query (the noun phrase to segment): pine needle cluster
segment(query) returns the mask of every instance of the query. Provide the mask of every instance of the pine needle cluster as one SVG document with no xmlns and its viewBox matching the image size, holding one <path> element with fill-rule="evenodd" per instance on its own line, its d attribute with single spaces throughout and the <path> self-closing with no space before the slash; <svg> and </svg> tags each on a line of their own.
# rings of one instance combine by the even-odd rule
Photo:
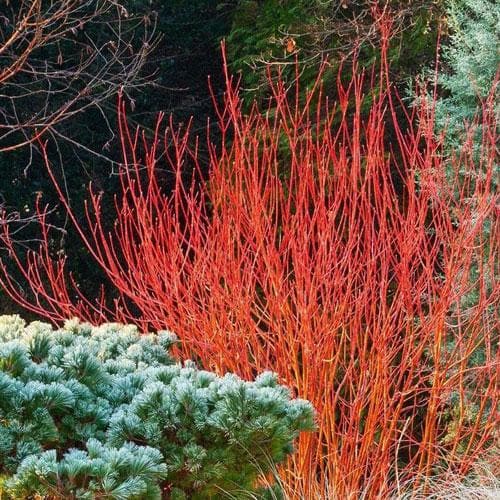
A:
<svg viewBox="0 0 500 500">
<path fill-rule="evenodd" d="M 12 476 L 4 483 L 7 494 L 14 498 L 68 498 L 91 499 L 222 498 L 229 493 L 236 499 L 240 491 L 253 491 L 258 476 L 286 458 L 293 450 L 293 442 L 300 431 L 313 429 L 313 407 L 304 400 L 292 400 L 289 390 L 279 385 L 274 373 L 263 373 L 253 382 L 247 382 L 229 373 L 222 377 L 196 368 L 192 362 L 176 363 L 168 351 L 177 339 L 169 332 L 141 335 L 135 327 L 111 323 L 95 327 L 72 320 L 56 331 L 46 323 L 34 322 L 27 326 L 18 316 L 0 316 L 0 473 Z"/>
</svg>

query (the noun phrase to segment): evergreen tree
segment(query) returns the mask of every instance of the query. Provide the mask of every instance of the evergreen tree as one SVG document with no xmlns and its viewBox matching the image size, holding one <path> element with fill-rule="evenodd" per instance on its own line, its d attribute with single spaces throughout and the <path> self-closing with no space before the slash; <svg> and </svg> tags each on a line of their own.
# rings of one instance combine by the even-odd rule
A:
<svg viewBox="0 0 500 500">
<path fill-rule="evenodd" d="M 463 144 L 466 125 L 472 123 L 491 94 L 498 92 L 498 71 L 500 60 L 498 37 L 500 30 L 500 4 L 494 0 L 447 0 L 447 19 L 450 32 L 449 43 L 443 47 L 443 69 L 438 76 L 438 81 L 442 94 L 436 105 L 436 125 L 439 131 L 447 127 L 446 136 L 450 146 L 458 148 Z M 496 110 L 486 110 L 498 113 L 498 103 L 493 99 Z"/>
</svg>

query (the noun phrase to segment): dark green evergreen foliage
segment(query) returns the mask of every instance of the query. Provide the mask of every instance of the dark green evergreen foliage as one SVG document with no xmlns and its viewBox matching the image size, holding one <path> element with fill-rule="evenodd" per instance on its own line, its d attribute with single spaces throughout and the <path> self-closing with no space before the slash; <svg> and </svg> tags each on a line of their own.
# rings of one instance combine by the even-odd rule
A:
<svg viewBox="0 0 500 500">
<path fill-rule="evenodd" d="M 307 401 L 291 400 L 289 390 L 277 384 L 274 374 L 264 373 L 253 382 L 246 382 L 231 374 L 219 377 L 212 373 L 196 369 L 192 362 L 176 363 L 168 352 L 176 338 L 170 333 L 139 335 L 135 327 L 110 324 L 94 327 L 71 320 L 61 329 L 54 331 L 50 325 L 36 322 L 26 326 L 18 316 L 0 316 L 0 473 L 14 475 L 6 484 L 12 498 L 27 498 L 31 495 L 53 495 L 58 498 L 94 498 L 135 499 L 160 498 L 162 488 L 178 498 L 224 498 L 223 492 L 251 491 L 258 473 L 267 471 L 293 451 L 293 440 L 300 431 L 313 429 L 313 409 Z"/>
<path fill-rule="evenodd" d="M 232 71 L 240 71 L 248 102 L 266 97 L 268 91 L 266 69 L 266 62 L 280 66 L 284 78 L 293 81 L 296 77 L 295 59 L 299 64 L 303 91 L 314 83 L 322 59 L 328 62 L 324 75 L 325 92 L 335 95 L 335 81 L 341 61 L 352 59 L 353 53 L 358 52 L 357 61 L 362 66 L 370 67 L 379 57 L 379 34 L 376 28 L 376 14 L 372 9 L 377 3 L 370 0 L 289 0 L 240 0 L 234 14 L 232 28 L 227 38 L 229 63 Z M 406 81 L 409 75 L 415 74 L 425 63 L 434 60 L 437 31 L 436 27 L 442 10 L 442 0 L 415 0 L 411 2 L 390 1 L 381 3 L 391 15 L 393 22 L 393 35 L 389 52 L 393 82 Z M 345 68 L 349 77 L 350 65 L 346 64 Z"/>
</svg>

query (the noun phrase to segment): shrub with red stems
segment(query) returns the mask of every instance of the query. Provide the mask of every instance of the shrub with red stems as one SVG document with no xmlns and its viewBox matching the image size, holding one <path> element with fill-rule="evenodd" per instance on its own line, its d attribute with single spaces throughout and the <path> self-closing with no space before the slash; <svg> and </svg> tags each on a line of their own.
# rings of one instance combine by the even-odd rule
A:
<svg viewBox="0 0 500 500">
<path fill-rule="evenodd" d="M 494 447 L 498 400 L 498 312 L 494 309 L 500 290 L 494 283 L 498 233 L 498 196 L 491 188 L 495 167 L 496 117 L 485 104 L 480 137 L 471 130 L 460 151 L 451 156 L 443 154 L 443 138 L 434 134 L 434 100 L 422 99 L 419 106 L 407 109 L 389 81 L 384 43 L 380 67 L 366 74 L 355 67 L 350 82 L 337 81 L 336 100 L 328 99 L 320 78 L 307 92 L 286 88 L 279 76 L 270 79 L 269 107 L 243 113 L 236 81 L 228 75 L 223 103 L 216 103 L 221 143 L 207 141 L 208 155 L 202 159 L 188 129 L 177 128 L 160 115 L 153 140 L 127 125 L 124 100 L 119 101 L 119 126 L 123 155 L 120 192 L 114 197 L 114 226 L 105 227 L 101 194 L 89 187 L 85 223 L 74 212 L 47 159 L 47 167 L 63 204 L 90 254 L 117 290 L 116 300 L 90 299 L 82 295 L 67 270 L 71 262 L 50 256 L 50 220 L 39 200 L 41 245 L 21 260 L 7 224 L 1 237 L 24 277 L 30 293 L 22 292 L 2 262 L 1 285 L 10 296 L 31 311 L 56 323 L 74 315 L 95 323 L 110 320 L 136 324 L 143 329 L 171 329 L 181 338 L 183 355 L 197 359 L 207 370 L 232 371 L 247 379 L 264 370 L 272 370 L 300 397 L 310 400 L 318 411 L 318 432 L 300 437 L 296 453 L 282 472 L 284 487 L 307 499 L 326 491 L 331 498 L 387 498 L 395 483 L 412 480 L 420 492 L 426 476 L 466 475 L 476 461 Z M 175 188 L 168 194 L 161 187 L 166 168 L 175 179 Z M 474 289 L 477 299 L 465 309 L 461 299 Z"/>
</svg>

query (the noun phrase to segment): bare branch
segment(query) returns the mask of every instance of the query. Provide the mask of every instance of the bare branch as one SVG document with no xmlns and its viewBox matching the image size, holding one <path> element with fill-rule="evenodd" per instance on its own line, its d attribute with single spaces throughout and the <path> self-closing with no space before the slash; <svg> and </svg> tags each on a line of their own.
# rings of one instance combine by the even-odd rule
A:
<svg viewBox="0 0 500 500">
<path fill-rule="evenodd" d="M 156 34 L 156 20 L 131 16 L 117 0 L 0 0 L 2 6 L 0 18 L 0 152 L 10 151 L 25 146 L 33 146 L 43 133 L 49 131 L 64 136 L 57 126 L 90 108 L 98 108 L 119 90 L 127 93 L 151 83 L 154 75 L 144 73 L 144 67 L 148 56 L 158 42 Z"/>
</svg>

